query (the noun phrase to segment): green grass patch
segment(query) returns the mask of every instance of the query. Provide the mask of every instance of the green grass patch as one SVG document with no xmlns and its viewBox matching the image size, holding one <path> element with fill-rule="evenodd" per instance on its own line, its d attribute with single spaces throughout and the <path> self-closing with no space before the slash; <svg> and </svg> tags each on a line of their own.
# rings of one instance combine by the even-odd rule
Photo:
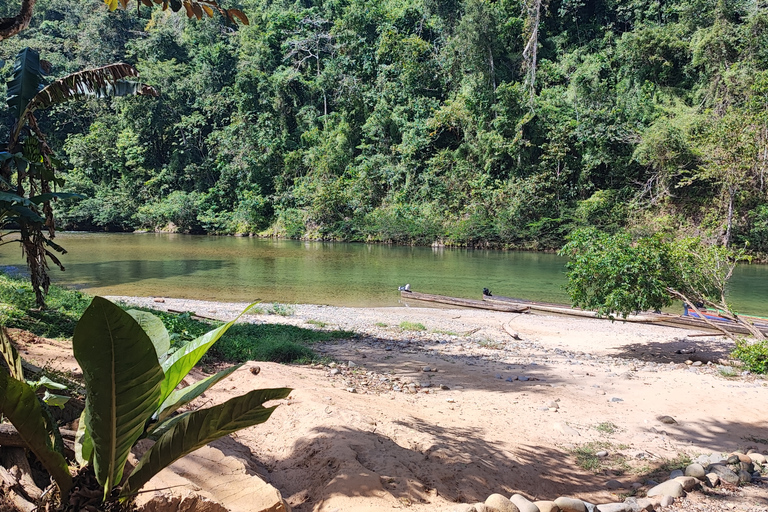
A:
<svg viewBox="0 0 768 512">
<path fill-rule="evenodd" d="M 487 349 L 496 350 L 501 350 L 505 347 L 504 343 L 496 341 L 490 340 L 481 340 L 477 343 L 482 347 Z"/>
<path fill-rule="evenodd" d="M 755 341 L 743 339 L 736 340 L 736 348 L 732 351 L 731 355 L 737 359 L 741 360 L 749 371 L 758 374 L 764 374 L 768 373 L 768 340 L 761 340 Z"/>
<path fill-rule="evenodd" d="M 0 325 L 27 330 L 39 336 L 50 338 L 70 338 L 73 334 L 77 321 L 90 303 L 93 298 L 80 292 L 52 285 L 46 298 L 47 308 L 39 311 L 36 309 L 35 296 L 28 278 L 22 277 L 13 277 L 0 273 Z"/>
<path fill-rule="evenodd" d="M 376 322 L 374 325 L 378 327 L 384 328 L 389 326 L 388 325 L 388 324 L 381 322 Z"/>
<path fill-rule="evenodd" d="M 320 321 L 312 319 L 306 321 L 307 324 L 313 325 L 317 327 L 322 328 L 326 327 L 328 324 L 325 322 Z"/>
<path fill-rule="evenodd" d="M 595 430 L 601 433 L 609 435 L 619 431 L 619 427 L 611 422 L 603 422 L 594 426 Z"/>
<path fill-rule="evenodd" d="M 292 306 L 276 303 L 274 303 L 266 312 L 269 314 L 279 315 L 280 316 L 292 316 L 295 314 L 295 310 Z"/>
<path fill-rule="evenodd" d="M 433 333 L 438 334 L 450 336 L 458 336 L 459 334 L 453 331 L 437 329 L 432 331 Z"/>
<path fill-rule="evenodd" d="M 619 453 L 615 453 L 616 450 L 625 449 L 626 445 L 620 445 L 616 446 L 611 443 L 598 441 L 586 443 L 571 450 L 571 454 L 575 456 L 577 465 L 583 469 L 598 474 L 608 471 L 621 475 L 631 469 L 627 462 L 626 457 Z M 604 457 L 598 457 L 596 454 L 602 450 L 608 451 L 608 455 Z"/>
<path fill-rule="evenodd" d="M 251 360 L 260 361 L 270 361 L 282 363 L 294 362 L 301 363 L 314 360 L 318 357 L 311 348 L 312 344 L 353 337 L 354 333 L 350 331 L 322 331 L 287 325 L 269 324 L 235 324 L 212 348 L 208 356 L 230 362 L 242 362 Z"/>
<path fill-rule="evenodd" d="M 426 327 L 420 323 L 411 322 L 407 321 L 402 321 L 399 326 L 401 330 L 408 331 L 425 331 Z"/>
</svg>

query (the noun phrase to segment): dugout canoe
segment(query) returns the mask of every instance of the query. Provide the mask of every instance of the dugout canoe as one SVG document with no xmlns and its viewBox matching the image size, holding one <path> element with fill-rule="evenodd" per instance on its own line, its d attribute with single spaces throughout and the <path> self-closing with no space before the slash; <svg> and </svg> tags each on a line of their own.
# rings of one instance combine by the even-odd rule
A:
<svg viewBox="0 0 768 512">
<path fill-rule="evenodd" d="M 527 313 L 530 309 L 527 305 L 504 303 L 492 303 L 481 300 L 469 299 L 430 294 L 411 291 L 401 290 L 401 297 L 405 299 L 416 300 L 426 302 L 445 304 L 455 306 L 514 313 Z"/>
</svg>

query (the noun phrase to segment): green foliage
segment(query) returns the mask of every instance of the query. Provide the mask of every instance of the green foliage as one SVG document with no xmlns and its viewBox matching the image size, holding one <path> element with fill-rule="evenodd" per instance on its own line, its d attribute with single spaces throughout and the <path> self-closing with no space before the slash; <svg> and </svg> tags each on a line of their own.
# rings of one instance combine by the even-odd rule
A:
<svg viewBox="0 0 768 512">
<path fill-rule="evenodd" d="M 574 305 L 610 316 L 618 313 L 625 317 L 631 313 L 650 310 L 658 310 L 673 303 L 668 288 L 677 283 L 670 245 L 659 235 L 633 241 L 630 235 L 623 233 L 611 235 L 591 229 L 580 229 L 571 234 L 561 253 L 570 257 L 567 267 L 568 283 L 566 287 Z"/>
<path fill-rule="evenodd" d="M 194 399 L 237 368 L 230 368 L 190 386 L 174 390 L 183 378 L 207 351 L 236 321 L 230 322 L 187 343 L 170 353 L 161 353 L 162 349 L 170 346 L 170 337 L 160 321 L 141 311 L 126 312 L 103 298 L 95 297 L 79 322 L 72 340 L 75 356 L 83 369 L 87 392 L 86 405 L 82 415 L 76 441 L 76 452 L 80 461 L 92 463 L 98 481 L 104 488 L 104 500 L 121 481 L 127 456 L 134 443 L 141 437 L 150 435 L 158 441 L 144 456 L 128 478 L 119 495 L 126 497 L 134 493 L 155 474 L 170 463 L 211 441 L 235 431 L 267 420 L 275 407 L 263 408 L 263 402 L 287 397 L 291 389 L 256 390 L 212 408 L 194 411 L 171 417 L 176 410 Z"/>
<path fill-rule="evenodd" d="M 757 374 L 764 374 L 768 373 L 768 341 L 764 340 L 753 341 L 755 340 L 740 339 L 736 341 L 736 348 L 732 351 L 731 356 L 743 362 L 748 370 Z"/>
<path fill-rule="evenodd" d="M 64 500 L 72 485 L 72 479 L 65 459 L 54 447 L 54 439 L 51 434 L 55 427 L 49 415 L 45 415 L 43 407 L 34 387 L 24 381 L 21 373 L 21 362 L 3 327 L 0 339 L 1 351 L 8 370 L 0 363 L 0 413 L 12 423 L 25 443 L 45 468 L 54 477 Z"/>
<path fill-rule="evenodd" d="M 253 324 L 247 323 L 234 325 L 227 336 L 214 346 L 210 354 L 215 357 L 225 361 L 238 362 L 244 362 L 249 360 L 288 363 L 306 362 L 316 359 L 316 355 L 311 348 L 312 344 L 353 337 L 353 333 L 349 331 L 330 331 L 307 329 L 288 325 L 274 324 Z"/>
<path fill-rule="evenodd" d="M 404 321 L 399 324 L 400 329 L 407 331 L 425 331 L 426 327 L 420 323 L 411 322 L 407 321 Z"/>
</svg>

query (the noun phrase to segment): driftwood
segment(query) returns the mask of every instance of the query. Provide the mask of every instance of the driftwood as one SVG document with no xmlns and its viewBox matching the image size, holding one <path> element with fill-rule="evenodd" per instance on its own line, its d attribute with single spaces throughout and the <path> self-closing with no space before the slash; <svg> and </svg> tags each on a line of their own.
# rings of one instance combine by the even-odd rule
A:
<svg viewBox="0 0 768 512">
<path fill-rule="evenodd" d="M 14 426 L 10 424 L 0 424 L 0 447 L 11 447 L 26 448 L 26 445 L 18 432 Z M 74 441 L 76 432 L 74 430 L 60 429 L 60 432 L 64 446 L 64 456 L 68 458 L 74 458 Z"/>
<path fill-rule="evenodd" d="M 10 473 L 10 472 L 0 465 L 0 494 L 3 494 L 15 507 L 24 512 L 31 512 L 36 510 L 36 506 L 24 496 L 24 492 L 22 487 L 16 478 Z"/>
<path fill-rule="evenodd" d="M 15 479 L 25 495 L 32 501 L 37 501 L 42 497 L 43 491 L 37 486 L 32 477 L 32 471 L 27 458 L 25 448 L 17 447 L 3 447 L 0 451 L 0 459 L 4 467 L 8 469 L 8 473 Z"/>
</svg>

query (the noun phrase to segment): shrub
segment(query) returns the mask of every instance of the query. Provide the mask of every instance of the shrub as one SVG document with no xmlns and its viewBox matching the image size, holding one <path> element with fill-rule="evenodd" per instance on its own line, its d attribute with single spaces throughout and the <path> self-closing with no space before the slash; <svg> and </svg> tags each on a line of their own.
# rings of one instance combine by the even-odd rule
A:
<svg viewBox="0 0 768 512">
<path fill-rule="evenodd" d="M 734 358 L 741 360 L 749 371 L 759 374 L 764 374 L 768 373 L 768 340 L 751 341 L 744 339 L 740 339 L 736 341 L 736 347 L 731 354 Z"/>
</svg>

